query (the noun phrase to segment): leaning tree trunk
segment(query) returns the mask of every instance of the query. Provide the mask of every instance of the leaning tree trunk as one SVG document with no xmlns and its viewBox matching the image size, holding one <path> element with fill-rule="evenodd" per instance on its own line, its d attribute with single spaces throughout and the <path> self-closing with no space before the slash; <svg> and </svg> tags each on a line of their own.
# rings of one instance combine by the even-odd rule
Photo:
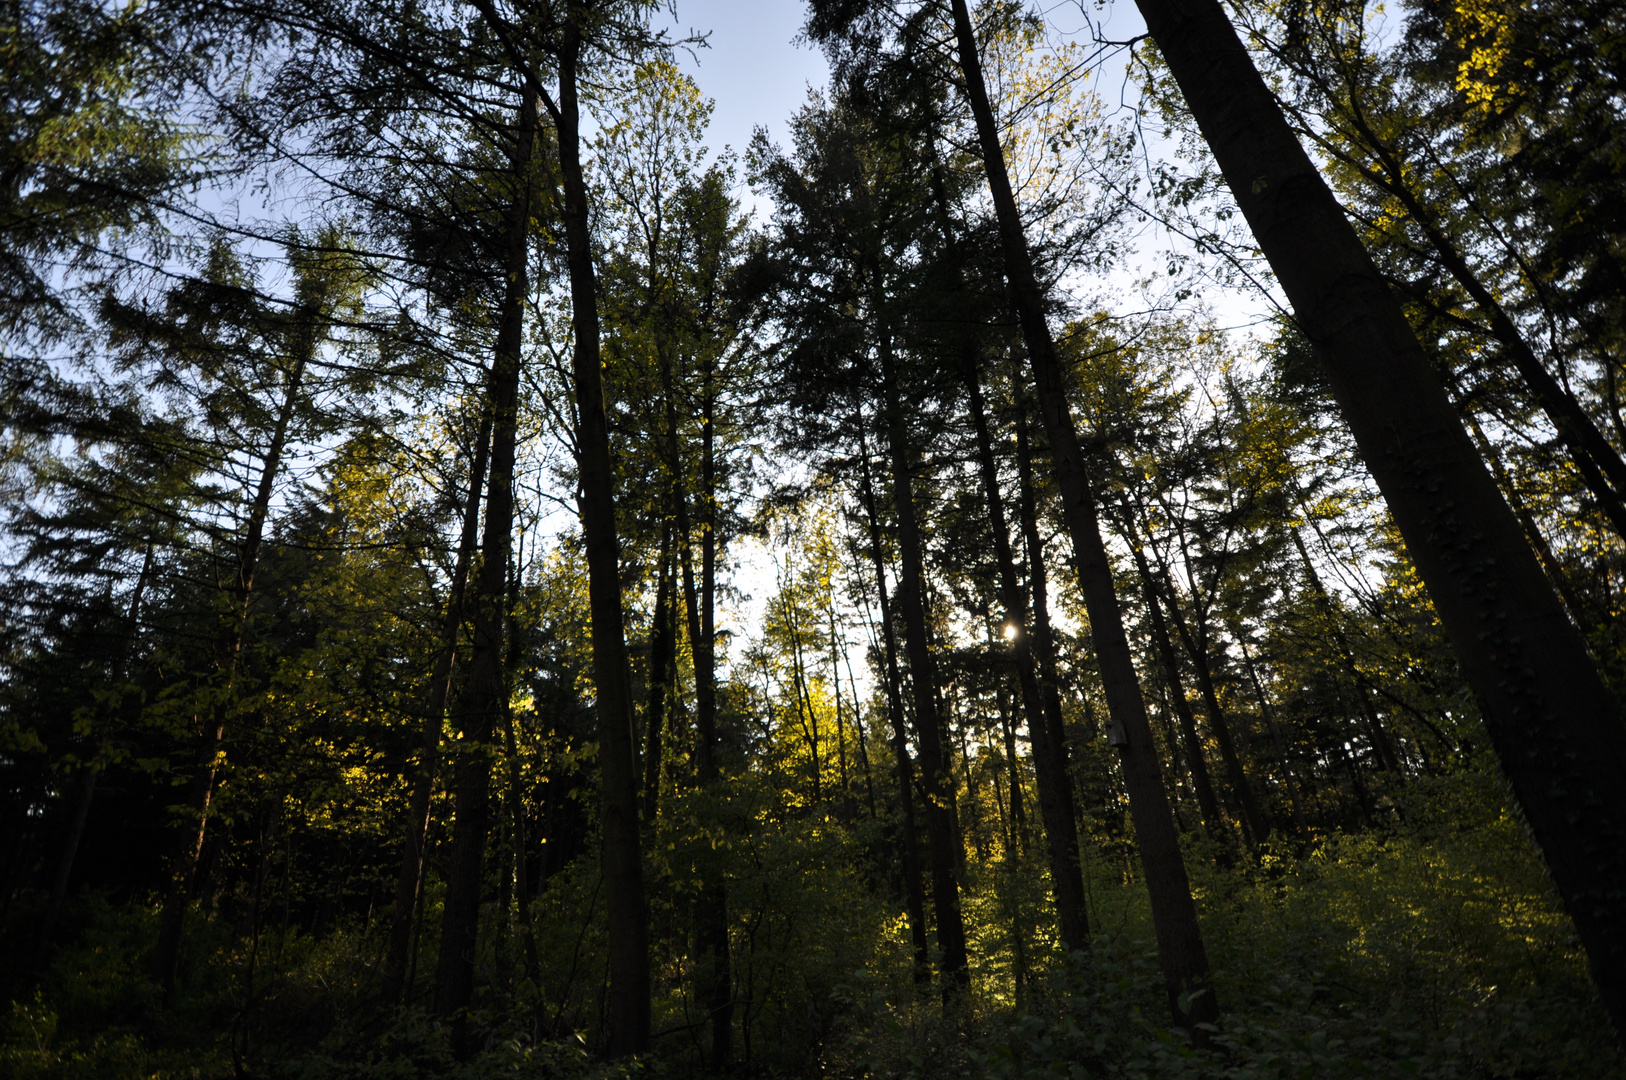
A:
<svg viewBox="0 0 1626 1080">
<path fill-rule="evenodd" d="M 1281 113 L 1217 0 L 1136 0 L 1232 192 L 1306 333 L 1322 355 L 1336 399 L 1418 569 L 1482 710 L 1489 736 L 1588 953 L 1592 973 L 1618 1033 L 1626 1034 L 1626 784 L 1626 732 L 1618 703 L 1605 686 L 1468 436 L 1402 310 Z"/>
<path fill-rule="evenodd" d="M 924 572 L 922 542 L 913 500 L 908 444 L 890 341 L 883 337 L 881 352 L 890 459 L 901 564 L 899 592 L 915 707 L 915 727 L 920 756 L 922 793 L 925 800 L 934 918 L 946 987 L 962 987 L 968 979 L 966 937 L 960 903 L 958 840 L 938 703 L 934 661 L 930 649 L 924 602 Z"/>
<path fill-rule="evenodd" d="M 647 913 L 642 872 L 630 673 L 624 637 L 618 539 L 614 503 L 615 481 L 603 384 L 600 327 L 586 179 L 580 156 L 580 110 L 577 84 L 585 14 L 572 4 L 558 55 L 559 78 L 558 126 L 567 260 L 574 326 L 573 377 L 578 417 L 580 511 L 588 565 L 594 679 L 597 702 L 601 786 L 600 833 L 610 957 L 608 1052 L 613 1058 L 643 1053 L 649 1048 L 651 1009 Z"/>
<path fill-rule="evenodd" d="M 490 409 L 485 408 L 469 473 L 469 483 L 456 557 L 441 626 L 440 647 L 427 689 L 418 759 L 413 774 L 401 864 L 398 874 L 383 976 L 383 999 L 391 1004 L 403 1002 L 408 992 L 407 975 L 417 909 L 427 863 L 427 838 L 445 714 L 450 701 L 458 639 L 462 631 L 467 583 L 479 539 L 479 511 L 489 457 L 492 423 Z"/>
<path fill-rule="evenodd" d="M 1007 624 L 1014 630 L 1012 645 L 1031 740 L 1041 815 L 1044 821 L 1054 897 L 1062 942 L 1069 952 L 1088 951 L 1090 944 L 1072 784 L 1066 770 L 1066 754 L 1057 744 L 1044 710 L 1031 647 L 1026 608 L 1017 577 L 975 356 L 969 353 L 964 359 L 964 376 L 1000 580 L 1001 598 Z M 1016 758 L 1011 757 L 1013 814 L 1019 794 L 1015 782 Z"/>
<path fill-rule="evenodd" d="M 536 194 L 535 155 L 538 118 L 536 97 L 527 93 L 519 113 L 513 176 L 516 186 L 509 209 L 504 267 L 505 286 L 489 390 L 492 437 L 481 560 L 472 601 L 473 642 L 468 676 L 456 710 L 462 728 L 452 783 L 455 813 L 435 985 L 435 1009 L 441 1017 L 455 1017 L 462 1031 L 462 1015 L 471 1002 L 490 810 L 490 747 L 504 703 L 503 643 L 508 603 L 507 577 L 514 515 L 514 478 L 525 305 L 529 289 L 528 260 L 531 218 Z"/>
<path fill-rule="evenodd" d="M 1208 964 L 1174 821 L 1122 617 L 1073 418 L 1068 407 L 1062 365 L 1045 317 L 1045 306 L 1009 178 L 965 0 L 951 0 L 964 91 L 976 122 L 978 139 L 998 223 L 1007 280 L 1028 352 L 1078 573 L 1112 723 L 1110 743 L 1118 748 L 1150 897 L 1154 927 L 1171 1010 L 1178 1023 L 1192 1025 L 1214 1021 L 1219 1012 L 1208 982 Z"/>
<path fill-rule="evenodd" d="M 300 327 L 293 344 L 293 359 L 250 511 L 239 556 L 238 573 L 232 589 L 233 610 L 224 648 L 224 679 L 211 708 L 199 746 L 188 797 L 190 827 L 179 837 L 173 857 L 153 965 L 166 1000 L 174 994 L 185 918 L 205 841 L 230 708 L 233 701 L 254 590 L 254 582 L 278 472 L 287 447 L 292 421 L 297 410 L 307 365 L 313 358 L 321 336 L 318 324 L 327 297 L 319 293 L 299 313 L 308 323 Z"/>
</svg>

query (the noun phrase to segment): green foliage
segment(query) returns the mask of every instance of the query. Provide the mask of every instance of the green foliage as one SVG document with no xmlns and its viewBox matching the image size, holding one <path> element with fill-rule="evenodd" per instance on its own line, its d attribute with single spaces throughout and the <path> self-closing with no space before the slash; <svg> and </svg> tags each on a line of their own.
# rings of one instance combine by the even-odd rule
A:
<svg viewBox="0 0 1626 1080">
<path fill-rule="evenodd" d="M 1405 806 L 1406 816 L 1385 833 L 1331 836 L 1306 859 L 1274 858 L 1247 872 L 1211 868 L 1199 875 L 1203 923 L 1224 1017 L 1203 1048 L 1167 1025 L 1162 986 L 1143 913 L 1108 918 L 1090 956 L 1053 969 L 1028 991 L 1025 1009 L 969 1009 L 956 1024 L 928 1005 L 845 988 L 847 1042 L 830 1056 L 872 1076 L 907 1078 L 951 1074 L 1011 1078 L 1072 1077 L 1619 1077 L 1626 1074 L 1568 925 L 1551 896 L 1544 874 L 1495 777 L 1474 769 L 1429 785 Z M 1094 881 L 1099 907 L 1144 905 L 1133 886 Z"/>
</svg>

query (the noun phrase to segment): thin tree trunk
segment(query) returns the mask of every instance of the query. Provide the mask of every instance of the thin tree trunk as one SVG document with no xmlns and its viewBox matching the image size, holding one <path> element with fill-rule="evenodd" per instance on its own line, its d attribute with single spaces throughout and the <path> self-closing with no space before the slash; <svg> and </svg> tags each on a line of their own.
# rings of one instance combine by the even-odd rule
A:
<svg viewBox="0 0 1626 1080">
<path fill-rule="evenodd" d="M 464 620 L 466 589 L 479 538 L 479 511 L 489 457 L 492 425 L 491 409 L 485 408 L 469 472 L 469 488 L 465 500 L 459 543 L 441 626 L 441 645 L 430 679 L 424 713 L 417 766 L 413 773 L 401 866 L 398 874 L 383 976 L 383 999 L 390 1003 L 403 1003 L 409 989 L 407 978 L 417 910 L 426 868 L 428 831 L 445 715 L 450 701 L 457 646 Z"/>
<path fill-rule="evenodd" d="M 854 724 L 857 740 L 860 766 L 863 772 L 867 804 L 870 818 L 873 819 L 878 815 L 870 760 L 867 748 L 867 738 L 863 717 L 863 713 L 852 669 L 850 651 L 843 650 L 843 657 L 847 668 L 854 709 Z"/>
<path fill-rule="evenodd" d="M 1064 373 L 1045 316 L 1045 307 L 1005 164 L 998 129 L 988 96 L 966 0 L 951 0 L 963 86 L 976 123 L 978 138 L 1000 231 L 1007 280 L 1026 343 L 1065 516 L 1074 547 L 1076 565 L 1112 721 L 1111 745 L 1118 747 L 1152 906 L 1153 921 L 1171 1009 L 1177 1023 L 1192 1025 L 1214 1021 L 1219 1013 L 1208 979 L 1207 957 L 1141 691 L 1136 675 L 1074 423 L 1066 398 Z"/>
<path fill-rule="evenodd" d="M 997 706 L 999 713 L 1005 753 L 1009 788 L 1010 828 L 1010 847 L 1014 857 L 1026 858 L 1031 838 L 1025 812 L 1015 731 L 1015 721 L 1011 714 L 1011 704 L 1004 688 L 996 686 Z"/>
<path fill-rule="evenodd" d="M 921 762 L 921 789 L 925 800 L 934 915 L 945 989 L 961 987 L 968 981 L 966 941 L 958 884 L 957 824 L 952 806 L 949 773 L 938 703 L 934 660 L 930 651 L 924 597 L 924 573 L 922 543 L 913 500 L 909 451 L 889 336 L 884 329 L 880 349 L 901 567 L 899 591 L 915 706 L 915 727 Z"/>
<path fill-rule="evenodd" d="M 1201 641 L 1192 631 L 1180 608 L 1178 594 L 1167 565 L 1160 560 L 1158 570 L 1165 589 L 1169 618 L 1186 653 L 1191 658 L 1200 696 L 1233 793 L 1242 812 L 1243 823 L 1251 845 L 1263 844 L 1269 833 L 1269 824 L 1260 810 L 1231 736 L 1228 720 L 1219 702 L 1204 633 Z"/>
<path fill-rule="evenodd" d="M 1463 427 L 1396 300 L 1290 128 L 1216 0 L 1136 0 L 1237 201 L 1308 337 L 1320 349 L 1334 394 L 1429 592 L 1477 698 L 1493 745 L 1587 950 L 1592 973 L 1618 1033 L 1626 1036 L 1626 785 L 1626 733 L 1618 703 L 1608 691 Z"/>
<path fill-rule="evenodd" d="M 514 487 L 525 305 L 529 290 L 528 265 L 531 215 L 536 193 L 537 100 L 527 93 L 519 111 L 512 171 L 515 188 L 509 208 L 503 273 L 505 286 L 490 382 L 491 448 L 480 565 L 472 598 L 473 638 L 468 676 L 455 711 L 463 733 L 454 752 L 456 764 L 453 773 L 454 818 L 435 983 L 435 1010 L 440 1016 L 454 1019 L 459 1041 L 464 1029 L 464 1014 L 472 1000 L 490 806 L 491 742 L 506 698 L 503 647 L 508 605 L 508 573 L 515 508 Z"/>
<path fill-rule="evenodd" d="M 801 630 L 789 598 L 781 594 L 781 608 L 791 647 L 792 689 L 796 700 L 797 720 L 809 749 L 812 766 L 812 803 L 817 806 L 821 799 L 821 766 L 817 728 L 817 720 L 806 684 L 801 647 Z"/>
<path fill-rule="evenodd" d="M 843 813 L 850 817 L 852 812 L 845 746 L 845 733 L 839 673 L 839 658 L 833 593 L 827 599 L 827 606 L 829 623 L 831 668 L 832 673 L 831 686 L 835 700 L 837 752 L 841 791 L 840 805 Z"/>
<path fill-rule="evenodd" d="M 1061 704 L 1057 645 L 1048 610 L 1048 574 L 1044 558 L 1044 544 L 1038 528 L 1037 503 L 1027 419 L 1027 401 L 1019 391 L 1015 420 L 1018 479 L 1018 511 L 1026 553 L 1033 618 L 1031 651 L 1035 658 L 1045 718 L 1049 725 L 1051 746 L 1058 758 L 1063 775 L 1068 775 L 1069 744 Z M 1012 372 L 1020 386 L 1020 373 Z"/>
<path fill-rule="evenodd" d="M 678 539 L 682 558 L 688 629 L 695 676 L 696 720 L 696 772 L 702 787 L 714 787 L 720 779 L 717 746 L 715 691 L 715 611 L 717 532 L 715 459 L 714 388 L 712 365 L 709 356 L 702 371 L 701 508 L 700 512 L 701 572 L 698 596 L 694 583 L 689 512 L 681 483 L 677 485 Z M 700 994 L 711 1014 L 711 1067 L 724 1070 L 731 1060 L 733 1000 L 726 886 L 718 879 L 705 880 L 697 917 L 697 952 L 710 960 L 710 969 L 700 980 Z M 669 414 L 669 429 L 675 432 L 675 415 Z M 678 460 L 674 442 L 673 461 Z"/>
<path fill-rule="evenodd" d="M 1177 657 L 1169 636 L 1153 576 L 1126 510 L 1123 523 L 1126 531 L 1126 539 L 1137 568 L 1148 609 L 1148 618 L 1153 642 L 1165 669 L 1172 704 L 1185 748 L 1193 784 L 1206 829 L 1216 840 L 1224 837 L 1224 825 L 1189 702 L 1186 697 Z"/>
<path fill-rule="evenodd" d="M 1457 280 L 1486 319 L 1491 336 L 1506 349 L 1508 358 L 1563 442 L 1584 482 L 1618 535 L 1626 535 L 1626 462 L 1572 394 L 1548 371 L 1492 291 L 1485 285 L 1407 180 L 1408 171 L 1389 146 L 1379 138 L 1356 103 L 1348 115 L 1381 164 L 1382 173 L 1357 165 L 1373 181 L 1398 199 L 1432 245 L 1443 266 Z"/>
<path fill-rule="evenodd" d="M 1089 931 L 1080 861 L 1073 789 L 1065 768 L 1066 758 L 1046 717 L 1030 645 L 1030 633 L 1006 523 L 1006 517 L 975 357 L 969 351 L 964 358 L 964 376 L 999 575 L 1005 623 L 1014 629 L 1012 647 L 1030 733 L 1041 815 L 1044 822 L 1054 898 L 1062 942 L 1069 952 L 1090 950 Z"/>
<path fill-rule="evenodd" d="M 564 196 L 565 233 L 574 330 L 573 373 L 578 421 L 580 511 L 588 560 L 593 663 L 599 725 L 601 789 L 600 825 L 610 952 L 610 1000 L 607 1052 L 617 1058 L 646 1052 L 650 1041 L 651 993 L 647 910 L 642 876 L 630 677 L 624 637 L 618 542 L 614 502 L 615 480 L 603 386 L 600 328 L 586 181 L 580 155 L 580 119 L 577 81 L 585 11 L 571 3 L 558 56 L 560 97 L 557 121 Z"/>
<path fill-rule="evenodd" d="M 648 690 L 645 725 L 646 745 L 644 776 L 643 822 L 647 829 L 654 825 L 658 809 L 661 767 L 664 748 L 662 738 L 671 690 L 675 685 L 676 635 L 673 613 L 672 524 L 668 522 L 663 524 L 659 558 L 658 583 L 650 642 L 648 672 Z"/>
<path fill-rule="evenodd" d="M 894 629 L 886 580 L 883 545 L 862 416 L 858 420 L 860 447 L 862 494 L 869 526 L 871 556 L 875 569 L 880 608 L 885 659 L 888 711 L 893 731 L 902 824 L 900 845 L 905 897 L 914 955 L 914 979 L 917 984 L 929 979 L 928 945 L 924 909 L 924 891 L 913 797 L 914 780 L 908 742 Z"/>
<path fill-rule="evenodd" d="M 299 314 L 311 322 L 296 338 L 292 366 L 288 372 L 283 395 L 246 526 L 233 595 L 234 609 L 224 651 L 224 680 L 210 709 L 198 751 L 188 797 L 188 810 L 193 826 L 179 838 L 172 863 L 153 964 L 166 1000 L 173 996 L 186 914 L 203 849 L 230 707 L 234 697 L 265 525 L 307 365 L 315 353 L 320 334 L 316 324 L 321 314 L 322 298 L 318 297 Z"/>
<path fill-rule="evenodd" d="M 1464 408 L 1463 413 L 1468 428 L 1523 529 L 1549 580 L 1581 633 L 1589 637 L 1596 628 L 1580 599 L 1569 582 L 1562 565 L 1538 526 L 1504 466 L 1497 448 L 1490 443 L 1470 409 Z"/>
<path fill-rule="evenodd" d="M 512 685 L 508 686 L 503 708 L 505 751 L 508 767 L 508 789 L 506 802 L 510 812 L 510 827 L 514 861 L 513 872 L 516 915 L 523 947 L 527 975 L 539 1000 L 542 986 L 540 963 L 530 911 L 530 892 L 527 868 L 527 839 L 522 767 L 519 755 L 516 721 L 512 707 Z M 511 613 L 509 627 L 507 672 L 511 681 L 523 655 L 521 631 Z M 517 602 L 519 569 L 516 565 L 514 574 L 515 598 Z M 516 603 L 510 602 L 510 613 L 514 611 Z"/>
<path fill-rule="evenodd" d="M 1269 729 L 1290 797 L 1290 804 L 1297 835 L 1301 845 L 1309 842 L 1310 836 L 1296 779 L 1271 705 L 1260 681 L 1245 639 L 1238 633 L 1239 643 L 1243 656 L 1245 668 L 1254 691 L 1263 717 Z"/>
</svg>

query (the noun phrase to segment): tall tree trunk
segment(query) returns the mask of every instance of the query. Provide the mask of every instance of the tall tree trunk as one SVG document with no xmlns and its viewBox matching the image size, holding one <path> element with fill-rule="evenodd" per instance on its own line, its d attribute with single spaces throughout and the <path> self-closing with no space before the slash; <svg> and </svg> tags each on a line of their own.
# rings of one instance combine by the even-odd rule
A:
<svg viewBox="0 0 1626 1080">
<path fill-rule="evenodd" d="M 457 552 L 442 621 L 439 650 L 427 689 L 417 765 L 413 772 L 401 865 L 398 874 L 383 975 L 383 1000 L 392 1003 L 403 1003 L 408 991 L 407 976 L 417 911 L 426 869 L 428 830 L 445 716 L 450 701 L 458 640 L 463 626 L 467 584 L 479 538 L 479 511 L 490 451 L 492 416 L 489 405 L 484 410 L 471 465 Z M 491 389 L 488 378 L 486 396 L 489 402 Z"/>
<path fill-rule="evenodd" d="M 914 978 L 917 984 L 929 978 L 928 946 L 924 909 L 924 891 L 913 797 L 914 782 L 912 762 L 909 751 L 894 628 L 886 579 L 884 552 L 862 413 L 857 418 L 860 442 L 861 490 L 868 521 L 871 557 L 875 570 L 881 617 L 886 670 L 886 686 L 889 718 L 892 725 L 902 823 L 900 844 L 906 906 L 914 955 Z"/>
<path fill-rule="evenodd" d="M 233 609 L 223 651 L 224 677 L 205 722 L 188 794 L 188 815 L 191 825 L 179 838 L 170 865 L 170 874 L 153 965 L 166 999 L 173 996 L 186 914 L 203 849 L 230 708 L 235 698 L 236 684 L 254 591 L 254 580 L 271 502 L 308 363 L 312 360 L 322 334 L 317 325 L 326 298 L 317 297 L 298 314 L 309 323 L 295 335 L 284 391 L 245 528 L 232 595 Z"/>
<path fill-rule="evenodd" d="M 662 734 L 676 675 L 676 628 L 673 615 L 672 523 L 664 522 L 659 557 L 658 582 L 649 653 L 648 690 L 645 724 L 646 743 L 644 786 L 643 819 L 646 828 L 653 826 L 657 815 L 663 750 Z"/>
<path fill-rule="evenodd" d="M 934 917 L 945 988 L 964 986 L 968 979 L 966 939 L 959 897 L 957 835 L 947 757 L 938 705 L 935 666 L 930 649 L 924 595 L 923 547 L 913 501 L 910 456 L 889 333 L 884 328 L 880 347 L 889 448 L 901 565 L 899 592 L 915 707 L 915 731 L 920 754 L 922 796 L 925 800 Z"/>
<path fill-rule="evenodd" d="M 138 629 L 141 604 L 155 558 L 156 545 L 149 541 L 124 619 L 126 625 L 109 670 L 110 693 L 99 709 L 93 733 L 98 744 L 95 758 L 81 762 L 73 814 L 63 840 L 46 908 L 35 944 L 41 966 L 48 960 L 52 935 L 66 898 L 79 846 L 88 820 L 100 774 L 106 763 L 104 759 L 108 749 L 107 736 L 122 693 L 119 685 L 125 677 L 128 660 Z"/>
<path fill-rule="evenodd" d="M 1029 849 L 1031 838 L 1027 823 L 1015 733 L 1016 729 L 1009 698 L 1002 685 L 995 689 L 1006 760 L 1009 789 L 1010 824 L 1009 847 L 1014 858 L 1025 858 Z"/>
<path fill-rule="evenodd" d="M 717 750 L 715 691 L 715 633 L 716 502 L 715 487 L 714 374 L 709 356 L 702 370 L 700 493 L 701 572 L 698 590 L 693 567 L 691 515 L 683 482 L 675 388 L 667 353 L 662 355 L 661 374 L 666 401 L 667 453 L 672 473 L 676 539 L 682 573 L 687 630 L 695 675 L 696 724 L 695 741 L 696 776 L 702 787 L 713 787 L 720 778 Z M 697 979 L 700 996 L 711 1014 L 711 1067 L 726 1068 L 732 1055 L 733 996 L 728 933 L 726 885 L 710 877 L 702 885 L 702 900 L 696 908 L 696 940 L 703 967 Z"/>
<path fill-rule="evenodd" d="M 963 370 L 998 569 L 1005 622 L 1014 629 L 1012 647 L 1030 733 L 1041 815 L 1044 822 L 1054 898 L 1062 942 L 1069 952 L 1090 950 L 1089 931 L 1079 853 L 1074 795 L 1065 766 L 1066 756 L 1046 718 L 1030 643 L 1031 637 L 1006 524 L 1006 518 L 975 356 L 968 350 L 963 358 Z M 1014 778 L 1017 761 L 1011 761 Z"/>
<path fill-rule="evenodd" d="M 1214 1021 L 1219 1013 L 1208 979 L 1208 964 L 1175 826 L 1119 606 L 1076 431 L 1066 397 L 1064 372 L 1045 317 L 1045 305 L 1010 182 L 965 0 L 951 0 L 963 86 L 976 123 L 978 139 L 999 226 L 1007 281 L 1028 351 L 1065 516 L 1074 547 L 1076 565 L 1112 722 L 1111 744 L 1118 747 L 1150 897 L 1154 924 L 1171 1009 L 1178 1023 L 1191 1025 Z"/>
<path fill-rule="evenodd" d="M 686 505 L 679 491 L 680 537 L 685 557 L 685 582 L 689 616 L 689 632 L 695 674 L 697 775 L 702 785 L 714 788 L 721 776 L 717 753 L 715 678 L 715 608 L 718 531 L 715 450 L 715 389 L 712 362 L 708 355 L 702 374 L 701 511 L 701 578 L 698 599 L 693 586 Z M 704 882 L 697 927 L 698 952 L 710 960 L 710 970 L 699 986 L 711 1019 L 711 1067 L 720 1070 L 728 1068 L 732 1054 L 733 999 L 726 887 L 719 877 Z"/>
<path fill-rule="evenodd" d="M 574 330 L 573 375 L 578 421 L 580 511 L 588 563 L 594 679 L 599 726 L 601 789 L 600 829 L 610 956 L 608 1051 L 613 1058 L 643 1053 L 649 1048 L 651 1013 L 647 912 L 642 875 L 630 676 L 625 644 L 614 492 L 615 480 L 603 386 L 600 328 L 586 180 L 580 157 L 580 111 L 577 82 L 586 12 L 570 4 L 558 56 L 560 97 L 557 117 L 564 204 L 566 251 Z"/>
<path fill-rule="evenodd" d="M 541 968 L 530 910 L 531 893 L 527 868 L 527 836 L 523 776 L 516 719 L 512 705 L 515 675 L 522 660 L 524 649 L 523 633 L 516 617 L 521 568 L 517 563 L 513 569 L 508 607 L 508 637 L 502 714 L 505 756 L 508 769 L 505 803 L 509 811 L 509 827 L 513 861 L 512 872 L 515 914 L 522 943 L 527 975 L 540 1002 Z"/>
<path fill-rule="evenodd" d="M 452 784 L 455 810 L 435 982 L 435 1010 L 440 1016 L 454 1018 L 461 1039 L 464 1013 L 471 1003 L 490 811 L 491 742 L 506 698 L 503 647 L 508 605 L 508 573 L 515 508 L 514 487 L 525 306 L 529 291 L 528 262 L 531 218 L 536 194 L 537 100 L 527 93 L 518 114 L 503 274 L 505 285 L 490 383 L 491 449 L 480 563 L 472 598 L 472 647 L 468 674 L 456 711 L 463 734 L 456 748 Z"/>
<path fill-rule="evenodd" d="M 1621 713 L 1541 571 L 1521 530 L 1471 443 L 1401 308 L 1288 125 L 1216 0 L 1136 0 L 1208 144 L 1307 336 L 1319 348 L 1334 393 L 1368 467 L 1383 494 L 1480 703 L 1490 738 L 1589 955 L 1592 973 L 1618 1033 L 1626 1036 L 1626 785 L 1626 732 Z"/>
<path fill-rule="evenodd" d="M 1025 548 L 1033 615 L 1031 651 L 1035 658 L 1044 713 L 1051 730 L 1051 747 L 1058 756 L 1063 774 L 1067 776 L 1067 761 L 1070 751 L 1061 704 L 1057 645 L 1048 610 L 1048 573 L 1044 559 L 1044 543 L 1038 528 L 1037 502 L 1027 417 L 1028 403 L 1019 389 L 1015 414 L 1016 460 L 1018 471 L 1018 511 Z M 1013 377 L 1020 388 L 1020 372 L 1013 372 Z"/>
</svg>

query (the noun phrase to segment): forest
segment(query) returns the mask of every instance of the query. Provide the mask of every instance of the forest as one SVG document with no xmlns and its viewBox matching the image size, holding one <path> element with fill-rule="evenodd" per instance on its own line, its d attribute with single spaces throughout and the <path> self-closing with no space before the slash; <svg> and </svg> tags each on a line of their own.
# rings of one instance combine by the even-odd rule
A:
<svg viewBox="0 0 1626 1080">
<path fill-rule="evenodd" d="M 782 128 L 722 146 L 706 84 L 708 31 L 670 0 L 3 0 L 0 43 L 0 1077 L 120 1080 L 512 1078 L 1626 1078 L 1626 10 L 1610 0 L 797 0 L 798 45 L 829 66 Z"/>
</svg>

